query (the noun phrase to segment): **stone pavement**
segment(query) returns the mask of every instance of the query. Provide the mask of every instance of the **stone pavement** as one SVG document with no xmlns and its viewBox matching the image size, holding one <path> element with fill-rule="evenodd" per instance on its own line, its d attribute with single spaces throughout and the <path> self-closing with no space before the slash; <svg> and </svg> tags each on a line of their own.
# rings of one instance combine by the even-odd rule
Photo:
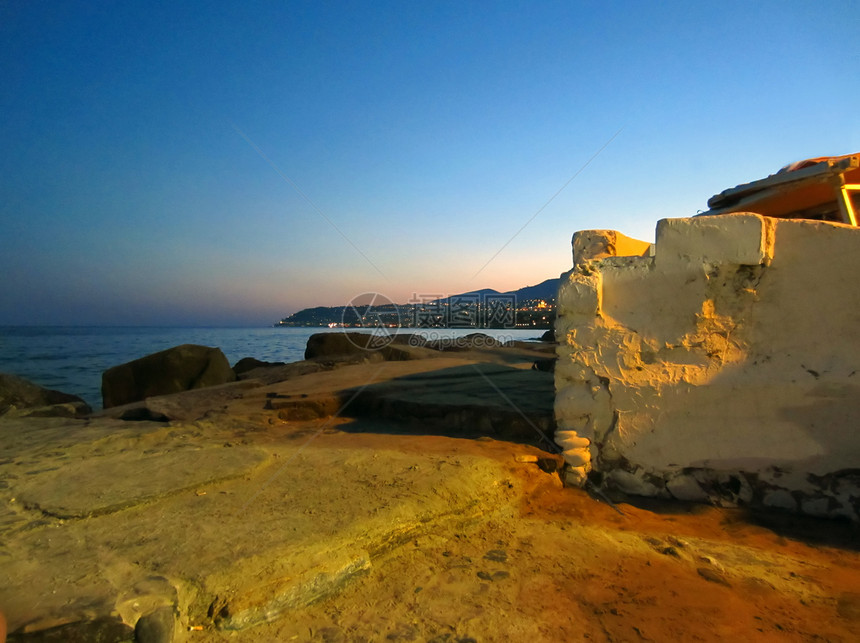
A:
<svg viewBox="0 0 860 643">
<path fill-rule="evenodd" d="M 530 352 L 487 350 L 408 361 L 294 365 L 228 385 L 157 398 L 83 418 L 0 416 L 0 608 L 8 617 L 11 641 L 118 642 L 422 641 L 697 640 L 852 640 L 860 624 L 860 559 L 855 532 L 835 524 L 776 518 L 762 527 L 739 511 L 680 504 L 633 505 L 619 497 L 614 508 L 576 489 L 565 489 L 550 465 L 558 457 L 540 448 L 540 429 L 551 431 L 552 375 L 532 369 Z"/>
<path fill-rule="evenodd" d="M 525 354 L 509 365 L 463 357 L 349 365 L 272 384 L 252 380 L 148 400 L 133 407 L 146 413 L 129 413 L 129 407 L 114 408 L 87 419 L 49 418 L 0 418 L 0 438 L 4 443 L 0 563 L 3 574 L 0 601 L 14 636 L 25 641 L 52 632 L 67 639 L 132 636 L 131 627 L 141 618 L 167 607 L 176 615 L 175 632 L 198 626 L 238 631 L 279 618 L 283 613 L 320 600 L 368 570 L 376 557 L 426 533 L 504 510 L 515 497 L 498 462 L 473 455 L 410 452 L 363 446 L 360 439 L 337 442 L 343 432 L 381 434 L 400 431 L 390 412 L 374 419 L 371 407 L 382 400 L 411 401 L 410 420 L 418 422 L 425 406 L 443 422 L 440 409 L 475 408 L 509 418 L 519 413 L 510 404 L 523 404 L 522 424 L 546 425 L 551 413 L 552 376 L 528 369 L 530 356 Z M 468 427 L 462 422 L 447 432 L 475 436 L 485 424 Z M 357 391 L 364 393 L 360 403 L 337 412 Z M 165 422 L 119 420 L 116 416 L 165 418 Z M 542 392 L 543 405 L 523 398 L 519 385 L 532 396 Z M 396 414 L 402 418 L 410 413 L 398 405 Z M 360 410 L 361 422 L 348 417 Z"/>
</svg>

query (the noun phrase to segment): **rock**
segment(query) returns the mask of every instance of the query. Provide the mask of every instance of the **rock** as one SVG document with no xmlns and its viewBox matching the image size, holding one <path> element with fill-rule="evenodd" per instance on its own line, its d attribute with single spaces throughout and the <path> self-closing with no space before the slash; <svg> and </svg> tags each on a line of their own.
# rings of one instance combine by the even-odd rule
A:
<svg viewBox="0 0 860 643">
<path fill-rule="evenodd" d="M 76 396 L 44 388 L 17 376 L 0 373 L 0 416 L 12 410 L 33 409 L 25 414 L 43 417 L 59 416 L 57 417 L 81 417 L 90 413 L 91 409 L 82 399 Z"/>
<path fill-rule="evenodd" d="M 815 498 L 803 502 L 801 506 L 803 513 L 814 516 L 821 517 L 825 517 L 829 515 L 831 500 L 825 497 L 826 498 Z"/>
<path fill-rule="evenodd" d="M 439 351 L 468 351 L 482 348 L 503 346 L 503 343 L 494 338 L 483 333 L 472 333 L 461 337 L 442 338 L 426 342 L 426 346 Z"/>
<path fill-rule="evenodd" d="M 205 448 L 172 450 L 140 454 L 131 450 L 107 456 L 90 458 L 75 465 L 35 472 L 27 476 L 27 480 L 16 486 L 17 500 L 25 506 L 38 506 L 43 514 L 62 519 L 84 518 L 107 515 L 146 503 L 155 502 L 184 490 L 198 489 L 219 481 L 230 480 L 249 475 L 266 460 L 266 453 L 256 448 L 235 449 L 218 446 L 212 446 Z M 69 493 L 69 489 L 76 489 L 75 493 Z"/>
<path fill-rule="evenodd" d="M 694 477 L 686 475 L 680 474 L 666 482 L 666 488 L 673 497 L 682 501 L 701 502 L 706 502 L 708 499 L 708 495 L 701 487 Z"/>
<path fill-rule="evenodd" d="M 554 372 L 555 367 L 557 359 L 556 357 L 549 358 L 539 359 L 533 362 L 532 369 L 547 372 Z"/>
<path fill-rule="evenodd" d="M 124 409 L 116 418 L 126 421 L 140 421 L 167 422 L 171 419 L 162 413 L 153 410 L 144 405 Z"/>
<path fill-rule="evenodd" d="M 174 609 L 167 605 L 141 617 L 137 622 L 135 628 L 135 643 L 171 643 L 173 639 L 175 626 Z"/>
<path fill-rule="evenodd" d="M 399 333 L 392 338 L 392 344 L 407 345 L 417 347 L 421 347 L 427 345 L 427 339 L 421 335 L 408 333 Z"/>
<path fill-rule="evenodd" d="M 765 506 L 779 509 L 784 509 L 790 511 L 796 511 L 797 507 L 797 503 L 793 495 L 788 490 L 782 489 L 777 489 L 766 494 L 763 499 L 763 503 Z"/>
<path fill-rule="evenodd" d="M 102 375 L 102 392 L 104 409 L 142 400 L 148 397 L 169 394 L 232 382 L 237 378 L 220 349 L 196 345 L 186 344 L 163 351 L 108 369 Z"/>
<path fill-rule="evenodd" d="M 555 432 L 554 438 L 556 443 L 566 449 L 578 449 L 590 447 L 591 441 L 587 438 L 580 437 L 576 431 L 559 431 L 561 430 Z"/>
<path fill-rule="evenodd" d="M 544 473 L 553 473 L 558 471 L 564 466 L 564 460 L 556 457 L 542 457 L 537 460 L 537 465 Z"/>
<path fill-rule="evenodd" d="M 345 643 L 349 640 L 341 629 L 336 627 L 326 627 L 321 629 L 317 633 L 317 638 L 323 642 L 321 643 Z"/>
<path fill-rule="evenodd" d="M 308 340 L 305 353 L 305 360 L 336 357 L 381 355 L 383 359 L 390 361 L 412 360 L 414 355 L 411 351 L 423 344 L 423 337 L 419 343 L 413 343 L 410 339 L 395 341 L 392 336 L 355 332 L 330 332 L 313 334 Z M 418 336 L 407 336 L 413 339 Z"/>
<path fill-rule="evenodd" d="M 510 573 L 506 571 L 497 571 L 491 574 L 486 571 L 480 571 L 476 573 L 480 579 L 492 582 L 499 580 L 503 580 L 510 577 Z"/>
<path fill-rule="evenodd" d="M 258 368 L 267 368 L 281 366 L 285 365 L 285 362 L 270 362 L 262 361 L 252 357 L 247 357 L 238 361 L 233 367 L 234 373 L 238 376 Z"/>
<path fill-rule="evenodd" d="M 376 336 L 369 333 L 342 332 L 315 333 L 308 339 L 304 356 L 306 360 L 328 357 L 343 356 L 375 351 L 382 348 L 383 343 L 388 341 L 383 337 Z"/>
<path fill-rule="evenodd" d="M 563 456 L 566 463 L 572 467 L 578 467 L 588 465 L 591 461 L 591 456 L 589 448 L 575 448 L 566 450 L 563 452 Z"/>
<path fill-rule="evenodd" d="M 648 497 L 653 497 L 659 494 L 659 489 L 655 486 L 643 478 L 641 474 L 634 474 L 619 468 L 611 471 L 608 476 L 608 480 L 616 487 L 622 491 L 630 494 Z"/>
<path fill-rule="evenodd" d="M 723 585 L 727 587 L 731 587 L 731 585 L 722 574 L 712 569 L 705 567 L 697 568 L 697 573 L 707 581 Z"/>
<path fill-rule="evenodd" d="M 23 632 L 19 630 L 10 633 L 10 641 L 23 641 L 45 643 L 129 643 L 134 640 L 134 634 L 131 628 L 115 617 L 103 616 L 91 620 L 81 621 L 44 629 L 32 629 L 25 627 Z"/>
<path fill-rule="evenodd" d="M 552 375 L 503 365 L 485 364 L 479 370 L 469 365 L 447 368 L 429 375 L 419 373 L 389 381 L 384 381 L 339 392 L 343 404 L 350 401 L 345 414 L 354 417 L 395 420 L 409 426 L 432 426 L 443 435 L 472 436 L 491 436 L 497 439 L 509 439 L 552 447 L 548 436 L 553 433 Z"/>
<path fill-rule="evenodd" d="M 587 480 L 587 474 L 588 472 L 586 467 L 574 467 L 566 466 L 563 472 L 563 483 L 565 487 L 578 488 L 584 486 Z"/>
<path fill-rule="evenodd" d="M 519 340 L 509 339 L 501 343 L 504 348 L 524 350 L 548 356 L 554 358 L 556 357 L 556 344 L 544 342 L 538 339 L 525 341 Z"/>
<path fill-rule="evenodd" d="M 572 240 L 573 259 L 576 266 L 588 261 L 593 261 L 609 257 L 640 256 L 648 256 L 651 245 L 647 242 L 634 239 L 613 230 L 584 230 L 574 233 Z"/>
</svg>

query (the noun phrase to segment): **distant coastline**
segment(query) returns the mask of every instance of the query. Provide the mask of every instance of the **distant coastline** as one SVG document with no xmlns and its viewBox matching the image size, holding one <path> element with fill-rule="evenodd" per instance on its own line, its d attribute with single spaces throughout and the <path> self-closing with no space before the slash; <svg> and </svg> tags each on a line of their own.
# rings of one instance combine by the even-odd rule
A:
<svg viewBox="0 0 860 643">
<path fill-rule="evenodd" d="M 552 328 L 556 312 L 555 301 L 560 278 L 553 278 L 536 285 L 502 293 L 492 289 L 484 289 L 443 297 L 436 295 L 415 295 L 413 300 L 403 304 L 396 304 L 383 297 L 369 293 L 343 306 L 306 308 L 276 322 L 275 327 L 381 328 L 450 329 L 495 329 L 528 329 L 543 330 Z"/>
</svg>

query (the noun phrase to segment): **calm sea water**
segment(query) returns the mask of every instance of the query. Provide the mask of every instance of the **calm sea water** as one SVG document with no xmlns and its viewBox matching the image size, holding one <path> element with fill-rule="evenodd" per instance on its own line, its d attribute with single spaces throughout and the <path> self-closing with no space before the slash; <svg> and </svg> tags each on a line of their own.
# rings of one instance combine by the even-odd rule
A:
<svg viewBox="0 0 860 643">
<path fill-rule="evenodd" d="M 80 396 L 94 408 L 101 408 L 101 374 L 108 368 L 155 352 L 185 343 L 219 347 L 232 365 L 244 357 L 252 357 L 265 361 L 295 362 L 302 359 L 308 338 L 317 332 L 337 332 L 322 328 L 174 328 L 152 327 L 0 327 L 0 372 L 18 375 L 45 387 Z M 482 330 L 486 335 L 523 340 L 536 338 L 544 331 L 526 330 Z M 440 330 L 422 332 L 440 337 L 454 337 L 466 335 L 474 330 Z"/>
</svg>

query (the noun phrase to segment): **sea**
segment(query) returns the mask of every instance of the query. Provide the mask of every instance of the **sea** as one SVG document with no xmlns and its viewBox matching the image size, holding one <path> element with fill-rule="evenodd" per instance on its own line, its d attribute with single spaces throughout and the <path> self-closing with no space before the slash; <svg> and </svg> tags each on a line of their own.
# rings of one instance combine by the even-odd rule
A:
<svg viewBox="0 0 860 643">
<path fill-rule="evenodd" d="M 313 334 L 321 332 L 341 332 L 337 329 L 313 327 L 212 328 L 122 327 L 44 326 L 0 326 L 0 372 L 17 375 L 44 387 L 80 396 L 94 409 L 102 408 L 101 379 L 103 371 L 134 359 L 182 344 L 196 344 L 220 348 L 232 366 L 244 356 L 270 362 L 293 362 L 302 360 L 308 338 Z M 478 331 L 502 340 L 535 340 L 545 331 L 530 329 L 481 329 Z M 419 333 L 431 339 L 460 337 L 477 331 L 474 329 L 410 329 L 397 331 Z"/>
</svg>

